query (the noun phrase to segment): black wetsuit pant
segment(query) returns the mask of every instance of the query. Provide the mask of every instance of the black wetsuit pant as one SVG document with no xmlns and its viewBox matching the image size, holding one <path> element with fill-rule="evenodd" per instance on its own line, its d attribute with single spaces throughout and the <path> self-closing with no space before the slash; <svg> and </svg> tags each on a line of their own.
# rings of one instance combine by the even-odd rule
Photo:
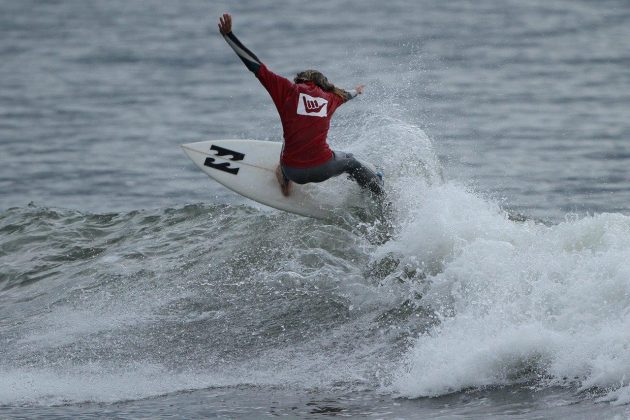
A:
<svg viewBox="0 0 630 420">
<path fill-rule="evenodd" d="M 315 183 L 322 182 L 330 178 L 346 173 L 359 184 L 362 188 L 366 188 L 376 195 L 382 195 L 383 193 L 381 178 L 371 170 L 363 165 L 350 153 L 334 151 L 331 159 L 324 163 L 314 167 L 302 168 L 298 168 L 281 165 L 282 171 L 286 178 L 298 184 Z"/>
</svg>

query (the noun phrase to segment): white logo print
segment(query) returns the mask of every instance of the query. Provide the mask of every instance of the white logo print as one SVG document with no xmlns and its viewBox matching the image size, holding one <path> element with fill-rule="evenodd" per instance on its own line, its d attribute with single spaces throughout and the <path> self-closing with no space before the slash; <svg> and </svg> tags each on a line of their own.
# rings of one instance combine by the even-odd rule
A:
<svg viewBox="0 0 630 420">
<path fill-rule="evenodd" d="M 300 93 L 297 110 L 297 114 L 301 115 L 323 117 L 327 117 L 327 108 L 328 100 L 318 97 L 312 97 L 309 95 L 302 93 Z"/>
</svg>

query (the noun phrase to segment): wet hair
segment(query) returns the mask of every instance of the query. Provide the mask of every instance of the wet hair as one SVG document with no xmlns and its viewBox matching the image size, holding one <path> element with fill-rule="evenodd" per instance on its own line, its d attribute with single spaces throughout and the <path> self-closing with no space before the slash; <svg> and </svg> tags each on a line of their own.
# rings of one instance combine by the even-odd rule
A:
<svg viewBox="0 0 630 420">
<path fill-rule="evenodd" d="M 348 99 L 349 96 L 347 92 L 341 89 L 334 86 L 334 84 L 330 83 L 326 77 L 320 72 L 316 70 L 307 70 L 300 72 L 294 77 L 294 83 L 299 83 L 312 82 L 323 90 L 328 92 L 332 92 L 345 99 Z"/>
</svg>

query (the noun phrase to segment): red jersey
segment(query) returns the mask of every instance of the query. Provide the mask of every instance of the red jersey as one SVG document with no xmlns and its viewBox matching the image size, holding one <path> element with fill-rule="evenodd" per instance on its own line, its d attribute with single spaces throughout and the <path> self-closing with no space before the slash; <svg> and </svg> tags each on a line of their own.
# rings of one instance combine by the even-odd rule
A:
<svg viewBox="0 0 630 420">
<path fill-rule="evenodd" d="M 255 75 L 269 93 L 278 111 L 283 128 L 284 144 L 280 160 L 282 164 L 291 167 L 302 168 L 316 166 L 324 163 L 334 156 L 326 141 L 332 115 L 339 106 L 347 100 L 331 92 L 326 92 L 312 82 L 295 84 L 271 71 L 262 63 Z"/>
</svg>

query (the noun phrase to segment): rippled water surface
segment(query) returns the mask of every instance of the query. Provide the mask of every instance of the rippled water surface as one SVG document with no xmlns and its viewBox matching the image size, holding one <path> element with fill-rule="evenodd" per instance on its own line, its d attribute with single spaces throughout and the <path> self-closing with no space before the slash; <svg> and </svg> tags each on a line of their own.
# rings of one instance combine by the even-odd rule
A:
<svg viewBox="0 0 630 420">
<path fill-rule="evenodd" d="M 507 416 L 519 418 L 624 418 L 630 415 L 630 174 L 630 5 L 625 1 L 334 2 L 300 3 L 124 1 L 0 1 L 0 389 L 0 416 L 233 417 L 354 415 L 378 418 L 433 418 Z M 387 224 L 350 209 L 327 221 L 302 218 L 253 203 L 208 180 L 181 152 L 180 143 L 217 138 L 253 138 L 278 142 L 282 132 L 270 98 L 216 32 L 216 20 L 225 10 L 234 13 L 235 33 L 273 70 L 288 77 L 305 68 L 319 68 L 341 87 L 366 83 L 366 93 L 338 110 L 329 133 L 332 147 L 356 154 L 382 167 L 393 208 Z"/>
</svg>

